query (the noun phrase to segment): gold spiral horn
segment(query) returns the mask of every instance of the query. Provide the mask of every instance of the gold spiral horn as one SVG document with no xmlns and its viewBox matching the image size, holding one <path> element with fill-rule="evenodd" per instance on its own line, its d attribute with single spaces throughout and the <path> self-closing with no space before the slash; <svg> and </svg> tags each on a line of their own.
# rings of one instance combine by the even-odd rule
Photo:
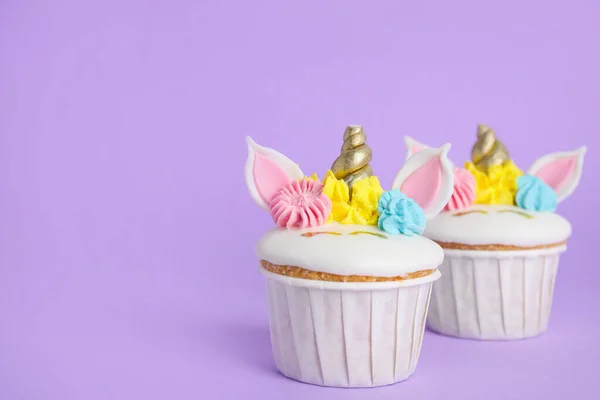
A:
<svg viewBox="0 0 600 400">
<path fill-rule="evenodd" d="M 488 126 L 479 124 L 477 132 L 477 140 L 472 149 L 471 156 L 473 162 L 477 168 L 483 171 L 487 171 L 492 165 L 501 165 L 509 160 L 509 154 L 505 145 L 497 139 L 494 130 Z"/>
<path fill-rule="evenodd" d="M 368 164 L 372 159 L 372 150 L 366 143 L 366 135 L 362 126 L 356 125 L 351 125 L 346 128 L 344 135 L 344 141 L 341 149 L 341 153 L 332 165 L 331 170 L 337 179 L 343 179 L 351 189 L 353 183 L 361 179 L 369 177 L 373 175 L 372 167 Z"/>
</svg>

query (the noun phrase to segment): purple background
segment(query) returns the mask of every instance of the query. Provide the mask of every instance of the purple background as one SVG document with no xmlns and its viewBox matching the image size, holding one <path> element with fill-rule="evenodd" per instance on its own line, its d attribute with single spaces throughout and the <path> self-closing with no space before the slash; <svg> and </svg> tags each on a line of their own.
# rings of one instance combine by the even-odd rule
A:
<svg viewBox="0 0 600 400">
<path fill-rule="evenodd" d="M 597 247 L 598 139 L 600 3 L 596 1 L 352 1 L 174 1 L 22 2 L 3 0 L 0 6 L 0 398 L 4 400 L 36 399 L 127 399 L 298 398 L 445 398 L 450 399 L 597 398 L 600 352 Z M 561 213 L 571 220 L 575 231 L 561 265 L 549 333 L 534 340 L 500 343 L 471 342 L 427 334 L 416 375 L 402 384 L 371 390 L 342 390 L 315 387 L 290 381 L 277 373 L 271 357 L 264 289 L 252 246 L 273 221 L 250 201 L 243 179 L 246 134 L 298 161 L 308 175 L 316 170 L 321 177 L 337 155 L 346 124 L 363 124 L 375 154 L 372 165 L 386 188 L 404 161 L 403 135 L 408 134 L 434 145 L 453 141 L 452 158 L 459 163 L 467 159 L 479 121 L 492 125 L 523 169 L 546 153 L 589 145 L 584 176 L 575 195 L 559 207 Z"/>
</svg>

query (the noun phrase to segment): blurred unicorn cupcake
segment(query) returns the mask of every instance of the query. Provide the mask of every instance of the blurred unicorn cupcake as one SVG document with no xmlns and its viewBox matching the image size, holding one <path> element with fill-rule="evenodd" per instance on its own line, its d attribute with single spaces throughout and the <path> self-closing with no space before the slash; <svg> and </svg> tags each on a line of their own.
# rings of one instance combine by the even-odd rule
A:
<svg viewBox="0 0 600 400">
<path fill-rule="evenodd" d="M 573 193 L 581 177 L 585 146 L 573 151 L 548 154 L 535 161 L 526 174 L 513 163 L 506 147 L 488 126 L 479 125 L 477 135 L 477 140 L 472 150 L 472 160 L 465 163 L 464 168 L 455 168 L 454 191 L 443 212 L 429 223 L 424 235 L 435 241 L 444 249 L 445 259 L 440 269 L 443 277 L 434 285 L 428 325 L 433 331 L 452 336 L 477 339 L 519 339 L 538 335 L 547 330 L 559 257 L 566 249 L 567 240 L 571 234 L 571 224 L 555 212 L 557 205 Z M 408 157 L 429 147 L 406 136 Z"/>
</svg>

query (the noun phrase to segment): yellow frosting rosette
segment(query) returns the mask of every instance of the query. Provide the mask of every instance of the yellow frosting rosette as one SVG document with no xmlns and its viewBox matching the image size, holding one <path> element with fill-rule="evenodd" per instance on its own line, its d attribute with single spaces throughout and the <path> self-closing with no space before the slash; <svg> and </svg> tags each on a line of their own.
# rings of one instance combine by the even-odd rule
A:
<svg viewBox="0 0 600 400">
<path fill-rule="evenodd" d="M 377 177 L 373 176 L 355 181 L 352 187 L 352 197 L 350 201 L 350 189 L 344 180 L 337 179 L 331 170 L 328 170 L 323 181 L 323 193 L 331 199 L 332 203 L 332 211 L 329 216 L 328 222 L 336 222 L 344 224 L 376 225 L 378 218 L 377 205 L 383 190 Z"/>
<path fill-rule="evenodd" d="M 474 176 L 476 181 L 476 193 L 475 204 L 494 204 L 511 205 L 515 204 L 515 197 L 517 189 L 516 179 L 524 173 L 516 166 L 512 160 L 509 160 L 500 165 L 493 165 L 488 168 L 486 173 L 477 168 L 473 162 L 469 161 L 465 163 L 465 168 L 471 172 Z"/>
</svg>

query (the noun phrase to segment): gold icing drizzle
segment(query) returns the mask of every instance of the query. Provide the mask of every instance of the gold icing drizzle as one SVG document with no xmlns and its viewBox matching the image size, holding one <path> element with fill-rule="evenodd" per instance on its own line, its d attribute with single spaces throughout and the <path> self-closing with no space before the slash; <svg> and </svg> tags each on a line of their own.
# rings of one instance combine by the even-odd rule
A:
<svg viewBox="0 0 600 400">
<path fill-rule="evenodd" d="M 524 217 L 529 219 L 533 219 L 534 217 L 534 216 L 525 212 L 514 210 L 509 209 L 505 210 L 501 210 L 497 212 L 502 213 L 513 213 Z"/>
<path fill-rule="evenodd" d="M 361 179 L 370 177 L 374 174 L 369 163 L 372 159 L 372 150 L 366 143 L 366 135 L 362 126 L 356 125 L 351 125 L 346 128 L 344 135 L 344 141 L 341 149 L 341 153 L 333 163 L 331 170 L 337 179 L 343 179 L 350 189 L 355 182 Z"/>
<path fill-rule="evenodd" d="M 320 231 L 318 232 L 306 232 L 301 234 L 301 236 L 306 237 L 312 237 L 317 235 L 324 234 L 339 236 L 342 234 L 338 232 L 324 231 Z"/>
<path fill-rule="evenodd" d="M 534 216 L 525 212 L 517 210 L 508 209 L 504 209 L 504 210 L 495 211 L 498 213 L 513 213 L 529 219 L 531 219 L 535 218 Z M 475 213 L 486 214 L 488 214 L 488 212 L 484 210 L 480 210 L 476 209 L 477 210 L 469 210 L 452 214 L 453 217 L 458 217 Z"/>
<path fill-rule="evenodd" d="M 487 214 L 488 214 L 488 212 L 483 210 L 469 210 L 467 211 L 459 212 L 452 214 L 453 217 L 457 217 L 466 215 L 474 213 Z"/>
<path fill-rule="evenodd" d="M 473 162 L 477 168 L 484 172 L 494 165 L 502 165 L 509 160 L 509 154 L 505 145 L 497 139 L 494 130 L 489 127 L 490 126 L 478 124 L 477 141 L 473 147 L 471 155 Z"/>
<path fill-rule="evenodd" d="M 363 234 L 372 235 L 383 239 L 387 239 L 387 236 L 381 233 L 374 232 L 368 231 L 354 231 L 349 233 L 351 235 L 356 235 Z"/>
<path fill-rule="evenodd" d="M 338 232 L 326 231 L 318 231 L 316 232 L 306 232 L 301 234 L 301 236 L 306 237 L 313 237 L 317 235 L 325 234 L 328 235 L 341 236 L 342 234 Z M 354 231 L 349 233 L 349 235 L 356 235 L 365 234 L 375 236 L 383 239 L 387 239 L 387 236 L 381 233 L 366 231 Z"/>
</svg>

